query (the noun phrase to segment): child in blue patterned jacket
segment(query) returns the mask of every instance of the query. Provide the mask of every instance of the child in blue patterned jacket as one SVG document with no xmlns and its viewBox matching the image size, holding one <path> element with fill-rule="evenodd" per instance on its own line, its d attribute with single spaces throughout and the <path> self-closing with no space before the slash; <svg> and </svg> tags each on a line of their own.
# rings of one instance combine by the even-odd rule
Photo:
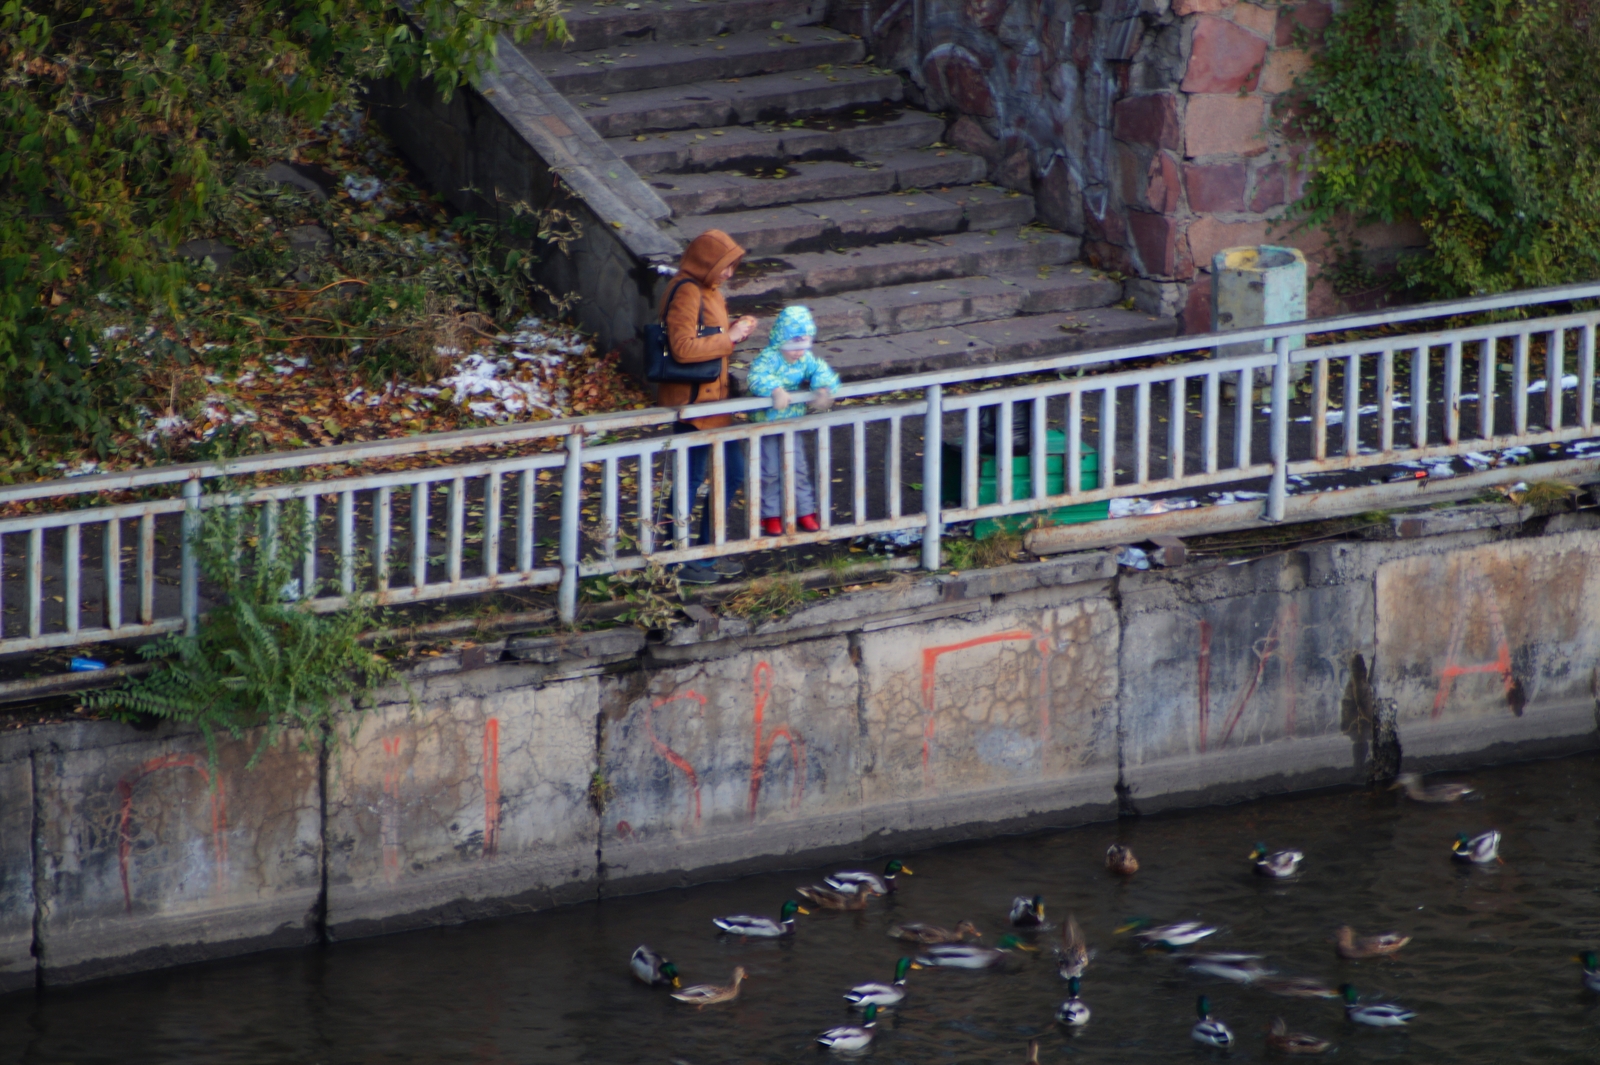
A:
<svg viewBox="0 0 1600 1065">
<path fill-rule="evenodd" d="M 753 395 L 772 398 L 772 409 L 755 413 L 754 420 L 779 420 L 803 416 L 804 406 L 791 403 L 790 392 L 810 390 L 816 394 L 810 405 L 820 411 L 828 409 L 833 403 L 833 391 L 840 386 L 840 377 L 811 350 L 816 331 L 813 317 L 806 307 L 797 305 L 784 308 L 770 329 L 768 343 L 750 364 L 748 386 Z M 783 435 L 761 437 L 761 529 L 765 535 L 782 535 Z M 804 531 L 819 530 L 815 488 L 805 448 L 797 438 L 794 450 L 797 526 Z"/>
</svg>

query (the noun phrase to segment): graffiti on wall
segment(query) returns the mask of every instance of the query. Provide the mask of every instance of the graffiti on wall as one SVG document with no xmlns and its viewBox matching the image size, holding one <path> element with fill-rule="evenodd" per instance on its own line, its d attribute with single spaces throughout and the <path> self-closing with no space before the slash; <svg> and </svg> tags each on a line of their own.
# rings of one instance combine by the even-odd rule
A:
<svg viewBox="0 0 1600 1065">
<path fill-rule="evenodd" d="M 1463 567 L 1458 571 L 1457 601 L 1461 608 L 1452 612 L 1449 640 L 1431 713 L 1431 719 L 1441 718 L 1458 677 L 1479 674 L 1496 674 L 1501 678 L 1508 706 L 1514 715 L 1521 717 L 1526 701 L 1520 682 L 1513 676 L 1510 647 L 1499 601 L 1488 581 Z M 1462 661 L 1469 627 L 1479 618 L 1486 624 L 1494 654 L 1493 660 L 1471 662 Z"/>
<path fill-rule="evenodd" d="M 1217 749 L 1226 747 L 1260 687 L 1269 662 L 1275 659 L 1279 662 L 1283 685 L 1284 736 L 1293 739 L 1296 722 L 1295 654 L 1301 630 L 1298 604 L 1293 599 L 1284 601 L 1266 635 L 1251 642 L 1251 658 L 1245 683 L 1232 702 L 1222 721 L 1221 735 L 1216 744 Z M 1214 628 L 1208 620 L 1199 621 L 1199 652 L 1197 662 L 1198 711 L 1197 715 L 1198 749 L 1202 754 L 1210 750 L 1211 701 Z M 1259 707 L 1261 714 L 1270 713 L 1270 706 Z"/>
<path fill-rule="evenodd" d="M 226 882 L 228 860 L 226 834 L 227 827 L 224 786 L 219 772 L 214 778 L 202 756 L 195 754 L 167 754 L 146 761 L 118 781 L 116 787 L 119 803 L 118 836 L 118 861 L 121 884 L 127 913 L 131 915 L 133 910 L 130 877 L 130 859 L 136 840 L 133 828 L 135 810 L 134 803 L 139 785 L 157 774 L 172 770 L 186 769 L 196 774 L 209 793 L 212 849 L 216 872 L 212 890 L 220 891 Z"/>
</svg>

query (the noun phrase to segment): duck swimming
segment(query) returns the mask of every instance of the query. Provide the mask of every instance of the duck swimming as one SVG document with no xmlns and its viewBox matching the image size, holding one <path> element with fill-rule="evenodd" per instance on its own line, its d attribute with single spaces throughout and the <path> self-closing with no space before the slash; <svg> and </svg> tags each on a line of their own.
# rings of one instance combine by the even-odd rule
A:
<svg viewBox="0 0 1600 1065">
<path fill-rule="evenodd" d="M 1196 1007 L 1199 1020 L 1191 1029 L 1191 1037 L 1200 1043 L 1225 1049 L 1231 1047 L 1235 1041 L 1234 1035 L 1225 1023 L 1210 1018 L 1210 1004 L 1207 996 L 1202 995 L 1198 998 Z"/>
<path fill-rule="evenodd" d="M 1407 773 L 1397 777 L 1390 790 L 1402 789 L 1410 800 L 1426 803 L 1438 804 L 1455 802 L 1478 793 L 1477 789 L 1469 785 L 1458 783 L 1447 783 L 1425 786 L 1421 783 L 1421 775 L 1416 773 Z"/>
<path fill-rule="evenodd" d="M 843 892 L 820 886 L 804 886 L 796 888 L 797 893 L 821 909 L 842 911 L 853 910 L 865 910 L 872 893 L 866 890 Z"/>
<path fill-rule="evenodd" d="M 1469 838 L 1466 833 L 1460 833 L 1452 846 L 1452 856 L 1458 860 L 1466 861 L 1478 864 L 1485 864 L 1492 861 L 1502 861 L 1498 855 L 1498 849 L 1501 839 L 1501 832 L 1492 829 Z"/>
<path fill-rule="evenodd" d="M 843 893 L 855 893 L 864 890 L 874 895 L 888 895 L 896 890 L 896 878 L 900 873 L 912 877 L 913 871 L 896 859 L 888 861 L 882 875 L 861 871 L 839 871 L 825 878 L 824 882 L 828 887 Z"/>
<path fill-rule="evenodd" d="M 1348 983 L 1340 986 L 1345 1002 L 1346 1017 L 1352 1022 L 1375 1027 L 1393 1027 L 1404 1026 L 1415 1016 L 1415 1012 L 1393 1004 L 1377 1003 L 1362 1005 L 1358 1003 L 1356 989 Z"/>
<path fill-rule="evenodd" d="M 1183 959 L 1190 970 L 1249 985 L 1264 976 L 1270 975 L 1272 971 L 1261 965 L 1259 955 L 1245 954 L 1196 954 L 1187 956 Z"/>
<path fill-rule="evenodd" d="M 1146 946 L 1171 950 L 1190 945 L 1218 931 L 1216 927 L 1193 921 L 1159 925 L 1154 925 L 1149 917 L 1137 917 L 1130 919 L 1115 930 L 1118 935 L 1130 931 Z"/>
<path fill-rule="evenodd" d="M 866 1008 L 861 1026 L 839 1026 L 826 1030 L 816 1038 L 816 1042 L 825 1048 L 838 1051 L 859 1051 L 869 1046 L 874 1038 L 878 1008 L 876 1004 L 868 1004 Z"/>
<path fill-rule="evenodd" d="M 1412 937 L 1403 936 L 1398 933 L 1386 933 L 1373 936 L 1357 937 L 1350 926 L 1344 925 L 1337 930 L 1335 941 L 1338 957 L 1353 960 L 1393 955 L 1411 941 Z"/>
<path fill-rule="evenodd" d="M 674 987 L 680 987 L 679 975 L 675 966 L 669 959 L 651 950 L 648 946 L 640 945 L 633 953 L 630 960 L 630 968 L 637 979 L 649 986 L 660 986 L 669 984 Z"/>
<path fill-rule="evenodd" d="M 1323 1053 L 1332 1048 L 1331 1043 L 1306 1033 L 1289 1032 L 1285 1021 L 1280 1017 L 1272 1020 L 1266 1039 L 1268 1047 L 1289 1055 L 1314 1055 Z"/>
<path fill-rule="evenodd" d="M 1083 975 L 1094 955 L 1087 947 L 1080 927 L 1073 916 L 1069 915 L 1063 930 L 1063 944 L 1059 952 L 1058 973 L 1064 979 L 1073 979 Z"/>
<path fill-rule="evenodd" d="M 888 933 L 893 938 L 925 944 L 961 943 L 966 936 L 981 937 L 982 933 L 970 921 L 962 920 L 953 930 L 922 922 L 908 922 L 891 926 Z"/>
<path fill-rule="evenodd" d="M 1585 987 L 1592 991 L 1600 992 L 1600 955 L 1593 951 L 1585 951 L 1575 959 L 1583 966 L 1583 980 Z"/>
<path fill-rule="evenodd" d="M 1340 992 L 1316 980 L 1306 977 L 1277 977 L 1260 980 L 1256 986 L 1270 993 L 1285 997 L 1331 999 L 1340 997 Z"/>
<path fill-rule="evenodd" d="M 794 935 L 795 929 L 794 917 L 796 913 L 805 914 L 810 913 L 793 900 L 789 900 L 784 903 L 777 921 L 764 917 L 743 915 L 713 918 L 713 923 L 724 933 L 757 938 L 775 938 Z"/>
<path fill-rule="evenodd" d="M 736 967 L 732 974 L 731 985 L 694 985 L 671 993 L 673 998 L 702 1008 L 708 1005 L 733 1001 L 738 997 L 741 984 L 748 977 L 743 967 Z"/>
<path fill-rule="evenodd" d="M 1113 844 L 1108 847 L 1105 857 L 1106 868 L 1112 873 L 1123 876 L 1130 876 L 1138 872 L 1140 866 L 1138 860 L 1130 847 L 1119 844 Z"/>
<path fill-rule="evenodd" d="M 1287 878 L 1296 874 L 1304 858 L 1304 854 L 1296 850 L 1283 850 L 1269 853 L 1265 843 L 1258 842 L 1249 857 L 1253 862 L 1258 875 L 1274 878 Z"/>
<path fill-rule="evenodd" d="M 1090 1021 L 1090 1008 L 1080 999 L 1080 979 L 1075 976 L 1068 980 L 1068 998 L 1061 1003 L 1056 1012 L 1056 1021 L 1069 1027 L 1082 1027 Z"/>
<path fill-rule="evenodd" d="M 1041 895 L 1036 895 L 1031 898 L 1024 896 L 1015 897 L 1010 910 L 1010 919 L 1013 926 L 1024 928 L 1035 928 L 1043 926 L 1045 922 L 1044 901 Z"/>
<path fill-rule="evenodd" d="M 857 1008 L 863 1008 L 869 1005 L 888 1007 L 897 1005 L 905 998 L 905 987 L 907 972 L 914 965 L 910 957 L 901 957 L 896 965 L 893 982 L 889 984 L 871 982 L 857 985 L 845 994 L 844 998 Z"/>
<path fill-rule="evenodd" d="M 927 966 L 978 969 L 993 967 L 1004 963 L 1014 949 L 1029 951 L 1037 949 L 1023 944 L 1014 936 L 1008 935 L 999 940 L 993 948 L 969 943 L 951 943 L 931 946 L 914 960 L 917 964 Z"/>
</svg>

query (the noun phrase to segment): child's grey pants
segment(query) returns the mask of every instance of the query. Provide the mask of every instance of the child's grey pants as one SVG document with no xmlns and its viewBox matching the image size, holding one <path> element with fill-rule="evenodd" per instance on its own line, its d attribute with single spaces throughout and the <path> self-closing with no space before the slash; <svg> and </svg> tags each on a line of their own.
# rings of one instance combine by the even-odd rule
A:
<svg viewBox="0 0 1600 1065">
<path fill-rule="evenodd" d="M 783 462 L 783 438 L 780 434 L 761 437 L 761 485 L 762 517 L 782 518 Z M 815 514 L 817 510 L 814 482 L 805 444 L 806 439 L 812 433 L 795 433 L 794 472 L 796 488 L 796 517 Z"/>
</svg>

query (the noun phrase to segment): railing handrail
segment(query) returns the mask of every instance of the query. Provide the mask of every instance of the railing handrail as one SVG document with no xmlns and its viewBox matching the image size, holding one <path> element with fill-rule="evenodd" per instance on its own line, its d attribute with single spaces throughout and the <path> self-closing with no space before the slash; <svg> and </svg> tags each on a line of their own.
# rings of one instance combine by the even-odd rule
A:
<svg viewBox="0 0 1600 1065">
<path fill-rule="evenodd" d="M 550 420 L 276 452 L 230 459 L 52 479 L 0 488 L 0 505 L 54 497 L 94 495 L 211 478 L 246 476 L 259 473 L 495 446 L 500 447 L 542 439 L 559 439 L 575 432 L 588 436 L 638 428 L 663 427 L 679 420 L 768 409 L 771 400 L 752 396 L 673 408 L 661 407 Z M 1268 348 L 1281 337 L 1321 334 L 1545 304 L 1600 298 L 1600 281 L 1431 303 L 1217 333 L 1198 334 L 1120 347 L 963 369 L 911 374 L 845 384 L 837 392 L 838 398 L 856 398 L 970 382 L 976 377 L 989 380 L 1074 369 L 1086 366 L 1205 351 L 1225 342 L 1229 346 L 1259 342 Z M 1405 338 L 1413 347 L 1421 338 Z"/>
</svg>

